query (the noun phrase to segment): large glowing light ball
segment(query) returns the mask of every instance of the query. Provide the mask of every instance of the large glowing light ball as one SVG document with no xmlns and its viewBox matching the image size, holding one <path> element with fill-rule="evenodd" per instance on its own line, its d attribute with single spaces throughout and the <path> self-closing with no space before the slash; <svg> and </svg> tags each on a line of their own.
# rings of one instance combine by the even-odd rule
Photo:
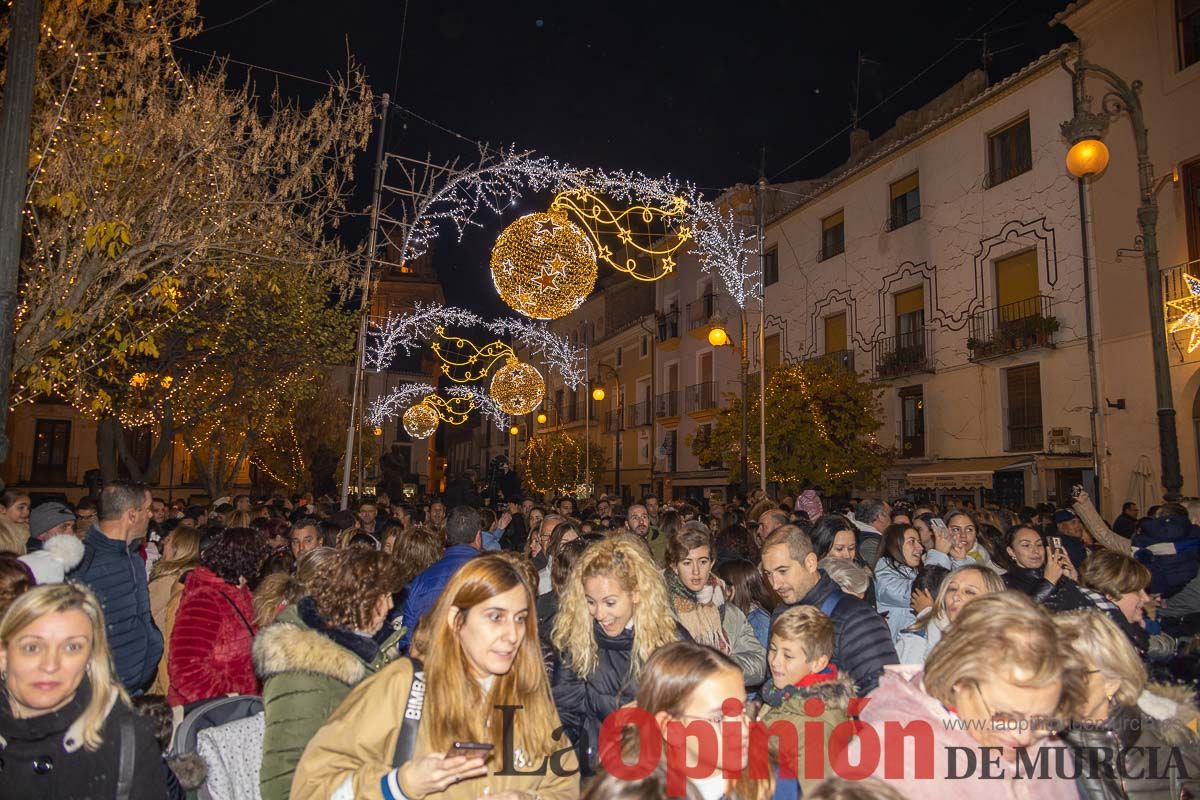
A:
<svg viewBox="0 0 1200 800">
<path fill-rule="evenodd" d="M 506 365 L 495 372 L 490 385 L 490 394 L 502 411 L 510 415 L 519 416 L 531 413 L 540 405 L 545 393 L 545 382 L 539 371 L 533 365 L 511 358 Z"/>
<path fill-rule="evenodd" d="M 597 275 L 595 251 L 585 232 L 562 213 L 539 213 L 524 215 L 511 223 L 499 236 L 492 250 L 490 263 L 493 280 L 502 300 L 519 313 L 535 319 L 557 319 L 578 308 L 593 290 Z"/>
<path fill-rule="evenodd" d="M 439 419 L 437 411 L 429 403 L 421 402 L 412 406 L 404 412 L 402 420 L 405 431 L 414 438 L 426 438 L 433 434 L 438 425 Z"/>
</svg>

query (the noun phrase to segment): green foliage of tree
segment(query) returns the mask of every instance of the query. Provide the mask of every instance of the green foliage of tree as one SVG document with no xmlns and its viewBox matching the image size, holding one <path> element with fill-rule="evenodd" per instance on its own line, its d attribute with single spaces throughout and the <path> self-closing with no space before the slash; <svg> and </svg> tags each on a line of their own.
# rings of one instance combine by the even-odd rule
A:
<svg viewBox="0 0 1200 800">
<path fill-rule="evenodd" d="M 766 434 L 768 479 L 793 488 L 816 486 L 831 493 L 876 485 L 894 456 L 891 450 L 878 444 L 875 437 L 881 426 L 880 390 L 861 380 L 855 372 L 823 358 L 781 367 L 771 375 L 766 392 Z M 702 463 L 723 463 L 729 466 L 731 479 L 736 479 L 740 471 L 741 397 L 730 394 L 707 439 L 694 435 L 689 443 Z M 758 475 L 759 445 L 759 399 L 756 385 L 749 394 L 749 420 L 747 441 L 751 473 Z"/>
</svg>

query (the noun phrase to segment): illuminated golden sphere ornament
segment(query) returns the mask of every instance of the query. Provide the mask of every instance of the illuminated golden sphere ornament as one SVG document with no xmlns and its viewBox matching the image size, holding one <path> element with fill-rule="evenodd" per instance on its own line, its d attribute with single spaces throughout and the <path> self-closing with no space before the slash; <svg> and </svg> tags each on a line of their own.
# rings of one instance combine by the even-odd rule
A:
<svg viewBox="0 0 1200 800">
<path fill-rule="evenodd" d="M 1109 150 L 1102 140 L 1089 138 L 1077 142 L 1069 150 L 1066 159 L 1067 169 L 1075 178 L 1082 178 L 1101 173 L 1107 167 L 1109 160 Z"/>
<path fill-rule="evenodd" d="M 539 424 L 545 424 L 548 419 L 547 415 L 543 412 L 542 412 L 537 415 L 536 420 Z"/>
<path fill-rule="evenodd" d="M 602 387 L 598 386 L 592 390 L 592 395 L 593 399 L 597 401 L 603 401 L 606 395 L 604 388 Z"/>
<path fill-rule="evenodd" d="M 594 288 L 598 270 L 593 245 L 584 232 L 561 212 L 528 214 L 515 220 L 499 236 L 492 250 L 490 262 L 493 280 L 502 300 L 519 313 L 535 319 L 557 319 L 578 308 Z"/>
<path fill-rule="evenodd" d="M 531 413 L 541 404 L 546 389 L 544 380 L 540 372 L 532 365 L 518 360 L 512 356 L 506 365 L 495 372 L 490 385 L 490 395 L 504 413 L 515 416 Z"/>
<path fill-rule="evenodd" d="M 438 425 L 439 420 L 438 411 L 425 401 L 415 404 L 405 411 L 402 418 L 403 425 L 407 433 L 414 438 L 426 438 L 433 434 Z"/>
<path fill-rule="evenodd" d="M 710 344 L 715 347 L 720 347 L 726 345 L 729 340 L 728 335 L 724 328 L 719 325 L 714 325 L 709 331 L 707 337 Z"/>
</svg>

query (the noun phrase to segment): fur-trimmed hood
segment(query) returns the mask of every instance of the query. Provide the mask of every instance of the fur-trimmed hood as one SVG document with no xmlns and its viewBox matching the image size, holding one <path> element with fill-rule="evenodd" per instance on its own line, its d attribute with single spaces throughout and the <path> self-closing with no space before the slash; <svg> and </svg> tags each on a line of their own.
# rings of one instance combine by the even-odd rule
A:
<svg viewBox="0 0 1200 800">
<path fill-rule="evenodd" d="M 290 672 L 307 672 L 326 676 L 351 686 L 362 680 L 368 673 L 368 664 L 359 654 L 337 642 L 324 631 L 308 625 L 296 606 L 288 606 L 275 622 L 266 627 L 256 636 L 252 651 L 256 670 L 263 682 L 275 675 Z"/>
<path fill-rule="evenodd" d="M 1154 683 L 1149 683 L 1138 698 L 1137 704 L 1139 709 L 1158 724 L 1158 731 L 1165 743 L 1171 746 L 1200 746 L 1200 711 L 1197 707 L 1195 693 L 1185 686 Z"/>
</svg>

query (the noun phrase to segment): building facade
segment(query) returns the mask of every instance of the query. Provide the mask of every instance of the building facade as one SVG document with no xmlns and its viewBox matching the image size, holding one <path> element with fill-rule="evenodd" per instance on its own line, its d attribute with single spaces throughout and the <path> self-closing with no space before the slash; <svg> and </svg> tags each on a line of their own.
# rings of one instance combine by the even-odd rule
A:
<svg viewBox="0 0 1200 800">
<path fill-rule="evenodd" d="M 1075 484 L 1093 485 L 1092 374 L 1088 355 L 1087 303 L 1077 186 L 1063 166 L 1066 147 L 1058 127 L 1072 112 L 1072 80 L 1060 65 L 1073 51 L 1065 46 L 991 86 L 983 72 L 972 73 L 922 108 L 902 115 L 893 128 L 872 141 L 863 130 L 852 133 L 849 163 L 806 188 L 781 191 L 793 197 L 792 207 L 766 224 L 764 362 L 831 358 L 879 387 L 883 419 L 879 441 L 894 448 L 898 457 L 878 490 L 890 498 L 930 496 L 946 502 L 992 500 L 1017 506 L 1064 498 Z"/>
</svg>

